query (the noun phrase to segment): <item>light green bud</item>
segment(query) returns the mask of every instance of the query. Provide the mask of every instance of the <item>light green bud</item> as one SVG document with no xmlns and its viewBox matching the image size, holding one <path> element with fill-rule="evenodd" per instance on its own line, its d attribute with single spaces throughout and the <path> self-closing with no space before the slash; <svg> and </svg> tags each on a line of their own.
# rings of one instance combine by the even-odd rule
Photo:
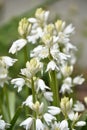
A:
<svg viewBox="0 0 87 130">
<path fill-rule="evenodd" d="M 65 25 L 65 24 L 66 23 L 61 20 L 57 20 L 55 23 L 56 30 L 59 32 L 61 32 L 63 29 Z"/>
<path fill-rule="evenodd" d="M 46 44 L 47 45 L 49 45 L 52 41 L 53 40 L 51 35 L 49 34 L 45 34 L 42 38 L 42 42 Z"/>
<path fill-rule="evenodd" d="M 28 18 L 25 18 L 21 19 L 21 21 L 19 23 L 18 31 L 21 37 L 22 36 L 23 38 L 27 38 L 26 37 L 29 33 L 31 29 L 31 25 L 27 19 Z"/>
<path fill-rule="evenodd" d="M 38 8 L 35 13 L 35 17 L 38 19 L 42 20 L 45 12 L 42 8 Z"/>
</svg>

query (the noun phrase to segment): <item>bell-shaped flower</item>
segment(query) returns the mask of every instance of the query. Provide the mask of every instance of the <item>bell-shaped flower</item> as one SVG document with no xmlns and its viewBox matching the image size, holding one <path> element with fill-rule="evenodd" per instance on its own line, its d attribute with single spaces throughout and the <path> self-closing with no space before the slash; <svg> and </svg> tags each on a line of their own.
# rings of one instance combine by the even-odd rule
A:
<svg viewBox="0 0 87 130">
<path fill-rule="evenodd" d="M 83 103 L 79 101 L 77 101 L 75 105 L 74 103 L 74 111 L 79 112 L 81 112 L 85 110 L 85 107 Z"/>
<path fill-rule="evenodd" d="M 39 38 L 41 38 L 43 34 L 43 31 L 41 27 L 36 27 L 38 28 L 33 29 L 33 26 L 31 32 L 27 37 L 28 42 L 32 42 L 30 43 L 35 44 Z"/>
<path fill-rule="evenodd" d="M 14 42 L 13 43 L 10 49 L 9 48 L 9 53 L 15 54 L 16 53 L 22 49 L 27 43 L 27 40 L 22 38 L 18 40 L 17 40 Z"/>
<path fill-rule="evenodd" d="M 46 72 L 50 70 L 54 70 L 59 71 L 59 68 L 56 63 L 52 60 L 47 64 L 47 67 Z"/>
<path fill-rule="evenodd" d="M 30 117 L 28 118 L 21 123 L 20 126 L 23 126 L 26 130 L 30 130 L 33 122 L 33 118 Z"/>
<path fill-rule="evenodd" d="M 62 111 L 61 110 L 59 107 L 52 106 L 48 106 L 48 112 L 53 115 L 57 115 L 58 114 Z"/>
<path fill-rule="evenodd" d="M 36 121 L 36 130 L 44 130 L 44 125 L 41 120 L 37 118 Z"/>
<path fill-rule="evenodd" d="M 1 58 L 2 60 L 5 64 L 7 68 L 11 66 L 13 66 L 13 65 L 17 60 L 18 59 L 14 59 L 8 56 L 2 56 Z"/>
<path fill-rule="evenodd" d="M 48 126 L 49 125 L 50 125 L 51 122 L 56 120 L 56 117 L 48 113 L 45 113 L 43 116 L 44 119 Z"/>
<path fill-rule="evenodd" d="M 48 48 L 41 45 L 38 46 L 32 50 L 30 56 L 33 57 L 38 57 L 39 59 L 43 59 L 48 57 L 49 56 L 49 52 Z"/>
<path fill-rule="evenodd" d="M 37 79 L 36 84 L 36 89 L 37 93 L 39 90 L 44 91 L 47 89 L 50 90 L 50 89 L 45 83 L 42 79 Z"/>
<path fill-rule="evenodd" d="M 86 124 L 86 122 L 84 121 L 79 121 L 74 125 L 80 127 L 87 125 Z"/>
<path fill-rule="evenodd" d="M 73 92 L 71 88 L 72 88 L 72 81 L 71 77 L 66 77 L 68 78 L 65 78 L 62 85 L 60 89 L 60 93 L 61 93 L 65 94 L 66 92 L 69 93 Z"/>
<path fill-rule="evenodd" d="M 14 88 L 17 88 L 18 86 L 18 92 L 20 92 L 21 91 L 23 86 L 24 86 L 25 82 L 26 81 L 22 78 L 16 78 L 11 80 L 11 84 L 14 84 Z"/>
<path fill-rule="evenodd" d="M 78 127 L 86 125 L 86 122 L 84 121 L 79 121 L 80 115 L 79 116 L 78 112 L 74 113 L 73 110 L 68 116 L 71 121 L 72 121 L 74 127 L 75 126 L 80 126 Z"/>
<path fill-rule="evenodd" d="M 53 100 L 53 93 L 49 91 L 44 91 L 43 94 L 46 100 L 52 102 Z"/>
<path fill-rule="evenodd" d="M 81 85 L 85 80 L 82 76 L 82 75 L 78 76 L 73 79 L 73 84 L 77 85 Z"/>
<path fill-rule="evenodd" d="M 62 121 L 57 123 L 56 120 L 52 126 L 52 129 L 50 130 L 56 130 L 54 129 L 63 130 L 69 130 L 68 124 L 67 120 L 62 120 Z"/>
<path fill-rule="evenodd" d="M 8 71 L 9 67 L 13 65 L 17 60 L 18 59 L 14 59 L 7 56 L 4 56 L 0 57 L 0 86 L 3 87 L 5 82 L 6 83 L 8 84 L 8 80 L 11 78 L 8 76 Z"/>
<path fill-rule="evenodd" d="M 5 129 L 10 127 L 10 124 L 5 122 L 5 121 L 1 119 L 2 117 L 1 115 L 0 118 L 0 130 L 7 130 Z"/>
<path fill-rule="evenodd" d="M 63 64 L 62 68 L 61 66 L 61 72 L 65 78 L 66 77 L 67 77 L 71 75 L 73 71 L 73 66 L 71 64 L 70 66 L 66 64 Z"/>
</svg>

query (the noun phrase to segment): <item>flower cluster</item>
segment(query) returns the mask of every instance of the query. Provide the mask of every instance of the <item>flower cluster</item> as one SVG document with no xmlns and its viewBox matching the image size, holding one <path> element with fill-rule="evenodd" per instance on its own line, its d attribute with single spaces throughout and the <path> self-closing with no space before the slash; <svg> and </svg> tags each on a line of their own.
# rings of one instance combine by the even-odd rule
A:
<svg viewBox="0 0 87 130">
<path fill-rule="evenodd" d="M 41 8 L 38 8 L 35 13 L 35 17 L 31 18 L 23 18 L 19 23 L 18 30 L 20 37 L 18 40 L 14 41 L 10 49 L 9 48 L 9 53 L 16 54 L 24 47 L 28 45 L 30 47 L 33 43 L 34 48 L 30 51 L 30 54 L 27 58 L 25 54 L 25 57 L 26 61 L 25 66 L 27 67 L 20 69 L 20 73 L 18 78 L 15 78 L 11 80 L 11 84 L 13 84 L 15 89 L 16 87 L 20 93 L 26 89 L 22 89 L 24 88 L 28 88 L 26 90 L 30 91 L 27 96 L 27 98 L 22 104 L 23 108 L 27 107 L 30 111 L 26 112 L 28 116 L 21 124 L 20 122 L 20 126 L 22 126 L 27 130 L 70 130 L 76 130 L 76 128 L 82 126 L 86 125 L 86 121 L 80 121 L 81 112 L 85 111 L 85 106 L 79 101 L 74 101 L 73 99 L 73 95 L 71 98 L 70 94 L 73 93 L 73 88 L 77 85 L 81 85 L 84 81 L 84 79 L 82 75 L 77 76 L 72 78 L 72 74 L 74 69 L 74 65 L 76 61 L 75 52 L 78 49 L 71 43 L 70 38 L 70 37 L 74 32 L 75 28 L 71 25 L 73 24 L 66 25 L 65 21 L 59 20 L 53 23 L 49 23 L 48 21 L 49 17 L 49 11 L 46 11 Z M 8 83 L 8 68 L 13 65 L 13 63 L 17 61 L 16 59 L 12 59 L 9 57 L 1 57 L 0 60 L 0 73 L 1 71 L 0 80 L 0 86 L 3 87 L 4 83 Z M 45 79 L 47 79 L 48 80 L 44 81 L 44 76 L 45 74 Z M 26 50 L 26 54 L 28 50 L 25 48 Z"/>
</svg>

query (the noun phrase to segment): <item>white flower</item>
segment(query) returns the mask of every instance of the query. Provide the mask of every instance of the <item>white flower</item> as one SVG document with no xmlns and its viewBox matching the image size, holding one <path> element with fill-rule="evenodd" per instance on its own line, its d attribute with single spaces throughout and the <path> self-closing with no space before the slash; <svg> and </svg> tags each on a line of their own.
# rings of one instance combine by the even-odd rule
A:
<svg viewBox="0 0 87 130">
<path fill-rule="evenodd" d="M 62 68 L 61 66 L 61 71 L 64 77 L 65 76 L 66 77 L 71 75 L 73 70 L 73 66 L 72 65 L 68 66 L 67 64 L 63 64 Z"/>
<path fill-rule="evenodd" d="M 28 118 L 21 123 L 20 126 L 22 126 L 27 130 L 29 130 L 30 129 L 33 122 L 33 118 L 30 117 Z"/>
<path fill-rule="evenodd" d="M 0 58 L 0 86 L 3 87 L 5 82 L 7 84 L 8 84 L 8 80 L 11 78 L 8 76 L 8 68 L 14 64 L 17 60 L 9 57 L 7 56 L 3 56 L 1 57 Z"/>
<path fill-rule="evenodd" d="M 36 88 L 37 93 L 39 90 L 44 91 L 47 89 L 50 90 L 50 89 L 45 83 L 42 79 L 38 79 L 36 83 L 37 89 Z"/>
<path fill-rule="evenodd" d="M 56 70 L 59 71 L 59 68 L 54 61 L 50 61 L 47 65 L 47 67 L 46 71 L 52 70 Z"/>
<path fill-rule="evenodd" d="M 56 115 L 60 113 L 61 111 L 62 110 L 58 107 L 53 106 L 49 106 L 48 108 L 48 112 L 53 115 Z"/>
<path fill-rule="evenodd" d="M 47 125 L 50 125 L 51 122 L 56 120 L 56 118 L 52 115 L 48 113 L 45 113 L 43 116 L 44 120 L 46 121 Z"/>
<path fill-rule="evenodd" d="M 44 92 L 43 93 L 43 94 L 47 101 L 51 101 L 52 103 L 53 99 L 53 93 L 48 91 Z"/>
<path fill-rule="evenodd" d="M 18 92 L 20 92 L 21 91 L 23 86 L 24 86 L 25 82 L 26 81 L 22 78 L 16 78 L 11 80 L 11 84 L 14 84 L 14 88 L 18 87 Z"/>
<path fill-rule="evenodd" d="M 67 91 L 67 93 L 71 93 L 72 91 L 71 86 L 72 88 L 72 81 L 71 77 L 66 77 L 68 78 L 64 78 L 66 79 L 64 80 L 60 90 L 61 93 L 65 94 Z"/>
<path fill-rule="evenodd" d="M 28 42 L 24 39 L 18 39 L 20 40 L 16 40 L 15 43 L 14 41 L 9 51 L 9 53 L 15 54 L 16 52 L 21 50 L 27 43 Z"/>
<path fill-rule="evenodd" d="M 85 110 L 85 106 L 79 101 L 77 101 L 75 105 L 74 103 L 74 111 L 81 112 Z"/>
<path fill-rule="evenodd" d="M 43 59 L 48 57 L 49 53 L 49 52 L 48 48 L 41 45 L 37 46 L 37 47 L 33 49 L 33 52 L 32 50 L 30 56 L 33 57 L 38 57 L 39 59 Z"/>
<path fill-rule="evenodd" d="M 41 120 L 40 119 L 36 119 L 36 130 L 44 130 L 44 126 Z"/>
<path fill-rule="evenodd" d="M 17 60 L 18 59 L 14 59 L 10 57 L 6 56 L 3 56 L 1 57 L 3 61 L 6 65 L 6 67 L 8 67 L 13 66 L 13 65 Z"/>
<path fill-rule="evenodd" d="M 68 35 L 69 34 L 73 33 L 75 29 L 72 25 L 73 24 L 69 24 L 64 30 L 64 33 Z"/>
<path fill-rule="evenodd" d="M 27 106 L 31 108 L 32 110 L 33 103 L 33 99 L 32 95 L 28 96 L 27 98 L 22 104 Z"/>
<path fill-rule="evenodd" d="M 75 126 L 82 126 L 86 125 L 86 122 L 84 121 L 78 121 L 80 117 L 78 114 L 78 112 L 74 113 L 73 110 L 68 116 L 71 121 L 73 121 Z"/>
<path fill-rule="evenodd" d="M 65 120 L 62 121 L 57 123 L 58 122 L 54 122 L 53 126 L 52 124 L 52 129 L 50 130 L 57 130 L 55 129 L 62 130 L 69 130 L 68 126 L 68 122 Z"/>
<path fill-rule="evenodd" d="M 82 76 L 82 75 L 78 76 L 73 79 L 73 84 L 77 85 L 81 85 L 85 80 Z"/>
<path fill-rule="evenodd" d="M 77 126 L 85 126 L 86 124 L 86 122 L 84 121 L 79 121 L 74 125 Z"/>
<path fill-rule="evenodd" d="M 0 118 L 0 130 L 7 130 L 5 129 L 10 127 L 10 124 L 6 123 L 5 121 L 1 119 L 2 117 L 1 115 Z"/>
<path fill-rule="evenodd" d="M 42 37 L 43 33 L 42 29 L 40 27 L 36 27 L 38 28 L 31 30 L 31 32 L 29 36 L 27 36 L 27 38 L 28 42 L 32 42 L 32 44 L 35 44 L 36 43 L 38 39 Z"/>
<path fill-rule="evenodd" d="M 8 69 L 5 67 L 4 66 L 5 64 L 4 63 L 0 61 L 0 86 L 3 87 L 5 82 L 6 83 L 8 84 L 8 80 L 10 79 L 8 76 Z"/>
</svg>

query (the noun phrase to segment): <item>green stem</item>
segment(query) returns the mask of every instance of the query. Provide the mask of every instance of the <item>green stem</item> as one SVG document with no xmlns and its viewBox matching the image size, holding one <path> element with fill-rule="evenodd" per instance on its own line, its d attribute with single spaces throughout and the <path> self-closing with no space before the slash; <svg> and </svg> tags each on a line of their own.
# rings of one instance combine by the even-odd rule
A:
<svg viewBox="0 0 87 130">
<path fill-rule="evenodd" d="M 33 99 L 33 103 L 35 103 L 36 99 L 35 100 L 35 95 L 34 82 L 33 78 L 32 76 L 31 81 L 32 93 Z M 33 128 L 34 126 L 34 130 L 36 130 L 36 120 L 34 122 Z M 36 114 L 37 113 L 33 112 L 33 115 L 35 119 L 36 119 Z"/>
<path fill-rule="evenodd" d="M 55 106 L 59 106 L 59 97 L 58 84 L 56 76 L 56 72 L 54 71 L 50 71 L 49 73 L 50 83 L 51 89 L 53 93 L 53 105 Z"/>
<path fill-rule="evenodd" d="M 18 108 L 13 118 L 10 123 L 11 124 L 10 128 L 6 129 L 8 130 L 12 130 L 18 118 L 22 111 L 22 107 L 21 106 L 19 107 Z"/>
<path fill-rule="evenodd" d="M 24 62 L 26 63 L 28 60 L 27 48 L 27 44 L 24 48 Z"/>
<path fill-rule="evenodd" d="M 32 90 L 33 99 L 33 103 L 35 103 L 36 99 L 35 101 L 35 91 L 34 86 L 34 82 L 33 78 L 31 78 L 31 82 Z"/>
<path fill-rule="evenodd" d="M 4 94 L 7 94 L 5 95 L 6 97 L 6 103 L 8 112 L 9 120 L 11 120 L 11 115 L 10 110 L 9 97 L 7 87 L 6 85 L 3 89 L 4 89 Z"/>
</svg>

